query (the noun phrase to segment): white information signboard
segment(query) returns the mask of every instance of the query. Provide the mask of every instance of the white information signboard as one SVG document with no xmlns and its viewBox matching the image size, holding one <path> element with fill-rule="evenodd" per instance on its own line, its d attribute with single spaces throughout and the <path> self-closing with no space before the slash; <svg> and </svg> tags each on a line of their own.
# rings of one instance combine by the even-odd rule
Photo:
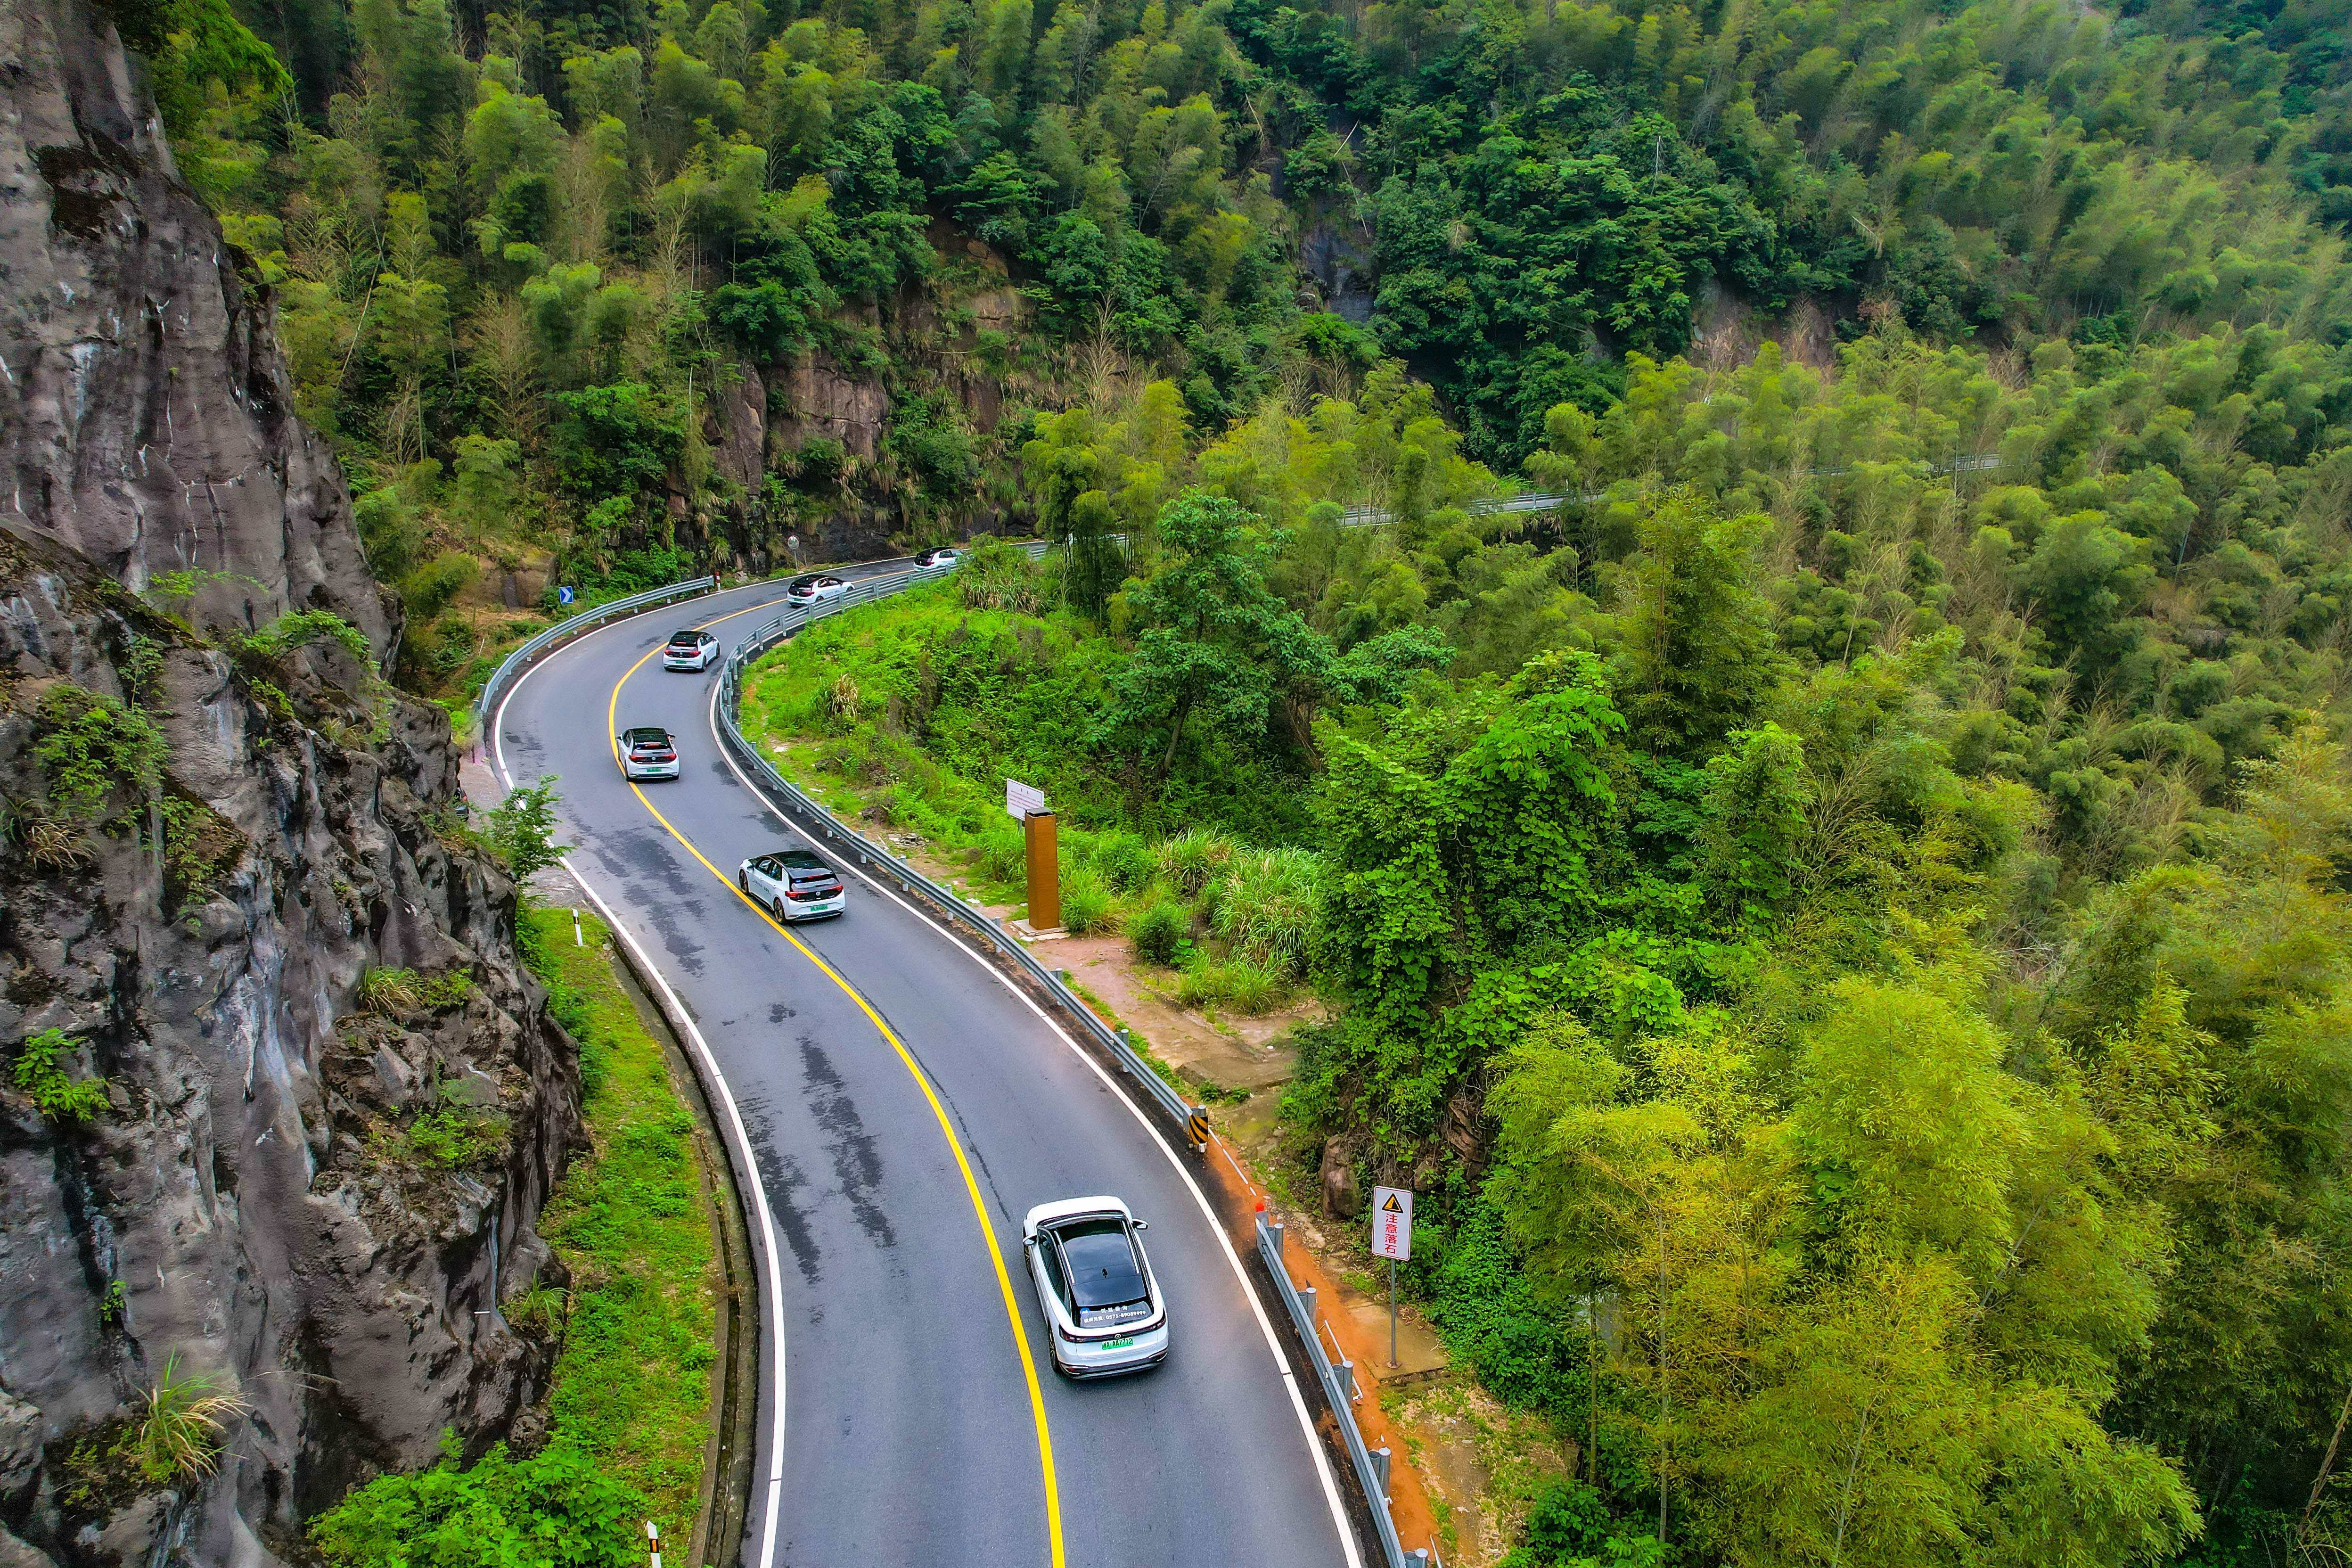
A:
<svg viewBox="0 0 2352 1568">
<path fill-rule="evenodd" d="M 1411 1259 L 1411 1238 L 1413 1195 L 1412 1191 L 1375 1185 L 1372 1210 L 1372 1255 L 1395 1260 Z"/>
<path fill-rule="evenodd" d="M 1024 820 L 1027 816 L 1045 814 L 1048 809 L 1044 790 L 1007 777 L 1006 785 L 1005 810 L 1016 820 Z"/>
</svg>

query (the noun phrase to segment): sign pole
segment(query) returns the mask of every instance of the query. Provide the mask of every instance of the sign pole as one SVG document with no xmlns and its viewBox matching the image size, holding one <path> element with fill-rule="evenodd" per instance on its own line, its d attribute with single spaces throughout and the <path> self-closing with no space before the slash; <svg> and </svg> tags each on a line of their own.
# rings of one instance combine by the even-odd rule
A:
<svg viewBox="0 0 2352 1568">
<path fill-rule="evenodd" d="M 1375 1185 L 1372 1213 L 1372 1254 L 1389 1259 L 1390 1310 L 1390 1369 L 1398 1368 L 1398 1260 L 1410 1258 L 1413 1194 L 1411 1190 Z"/>
</svg>

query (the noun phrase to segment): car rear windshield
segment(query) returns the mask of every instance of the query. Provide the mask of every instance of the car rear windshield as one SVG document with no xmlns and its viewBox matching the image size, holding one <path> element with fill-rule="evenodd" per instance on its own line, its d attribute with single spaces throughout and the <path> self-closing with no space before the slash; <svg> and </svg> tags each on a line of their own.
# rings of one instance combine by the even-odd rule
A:
<svg viewBox="0 0 2352 1568">
<path fill-rule="evenodd" d="M 669 646 L 675 647 L 693 647 L 698 646 L 698 634 L 691 629 L 674 633 L 669 640 Z"/>
<path fill-rule="evenodd" d="M 1115 1216 L 1075 1220 L 1057 1230 L 1077 1305 L 1082 1309 L 1118 1306 L 1144 1300 L 1147 1295 L 1140 1267 L 1123 1222 Z"/>
<path fill-rule="evenodd" d="M 818 857 L 811 851 L 801 849 L 782 851 L 778 858 L 782 865 L 795 871 L 814 871 L 829 872 L 831 868 Z"/>
<path fill-rule="evenodd" d="M 657 729 L 634 729 L 625 732 L 625 739 L 631 746 L 668 746 L 670 740 L 667 732 Z"/>
</svg>

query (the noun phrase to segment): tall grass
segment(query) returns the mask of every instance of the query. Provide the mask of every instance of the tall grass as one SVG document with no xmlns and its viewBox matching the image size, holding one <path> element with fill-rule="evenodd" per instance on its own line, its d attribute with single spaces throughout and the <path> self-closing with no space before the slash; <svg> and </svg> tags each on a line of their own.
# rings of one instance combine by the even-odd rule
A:
<svg viewBox="0 0 2352 1568">
<path fill-rule="evenodd" d="M 1311 964 L 1314 940 L 1321 911 L 1321 859 L 1313 852 L 1297 847 L 1265 850 L 1242 850 L 1233 858 L 1231 877 L 1214 914 L 1213 929 L 1231 944 L 1234 952 L 1258 969 L 1291 978 L 1304 977 Z"/>
<path fill-rule="evenodd" d="M 149 1482 L 161 1486 L 177 1478 L 210 1475 L 215 1469 L 228 1422 L 247 1413 L 252 1406 L 221 1373 L 181 1373 L 178 1355 L 169 1356 L 156 1383 L 151 1388 L 135 1429 L 135 1451 L 139 1468 Z"/>
<path fill-rule="evenodd" d="M 1195 899 L 1213 882 L 1223 880 L 1244 847 L 1230 835 L 1215 828 L 1193 827 L 1158 845 L 1155 854 L 1161 876 L 1185 899 Z"/>
</svg>

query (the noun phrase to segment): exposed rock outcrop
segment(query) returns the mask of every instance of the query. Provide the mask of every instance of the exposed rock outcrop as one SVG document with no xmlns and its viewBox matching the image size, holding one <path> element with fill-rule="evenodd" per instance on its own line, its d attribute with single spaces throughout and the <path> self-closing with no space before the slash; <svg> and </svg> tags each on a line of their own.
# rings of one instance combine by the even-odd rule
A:
<svg viewBox="0 0 2352 1568">
<path fill-rule="evenodd" d="M 289 379 L 264 310 L 242 286 L 216 223 L 178 177 L 156 112 L 110 26 L 82 0 L 22 0 L 0 10 L 0 458 L 6 466 L 0 517 L 58 539 L 135 592 L 167 572 L 205 572 L 197 613 L 266 620 L 288 607 L 332 607 L 381 644 L 394 628 L 363 564 L 341 475 L 324 444 L 293 416 Z"/>
<path fill-rule="evenodd" d="M 260 1564 L 287 1560 L 310 1516 L 375 1470 L 430 1463 L 446 1428 L 468 1450 L 530 1434 L 550 1358 L 503 1310 L 549 1268 L 535 1226 L 548 1190 L 579 1136 L 576 1058 L 517 963 L 513 886 L 464 833 L 446 718 L 381 686 L 397 618 L 363 569 L 341 480 L 327 451 L 292 416 L 264 304 L 242 287 L 215 226 L 183 184 L 112 29 L 76 0 L 26 0 L 0 16 L 0 445 L 9 465 L 0 527 L 0 1564 Z M 126 1441 L 150 1389 L 192 1375 L 236 1396 L 212 1472 L 143 1472 Z M 291 609 L 330 609 L 367 634 L 373 661 L 329 639 L 296 650 L 237 638 Z M 16 1070 L 37 1037 L 62 1084 L 105 1083 L 100 1103 L 63 1110 Z M 177 570 L 194 595 L 163 597 L 170 619 L 135 595 Z"/>
</svg>

